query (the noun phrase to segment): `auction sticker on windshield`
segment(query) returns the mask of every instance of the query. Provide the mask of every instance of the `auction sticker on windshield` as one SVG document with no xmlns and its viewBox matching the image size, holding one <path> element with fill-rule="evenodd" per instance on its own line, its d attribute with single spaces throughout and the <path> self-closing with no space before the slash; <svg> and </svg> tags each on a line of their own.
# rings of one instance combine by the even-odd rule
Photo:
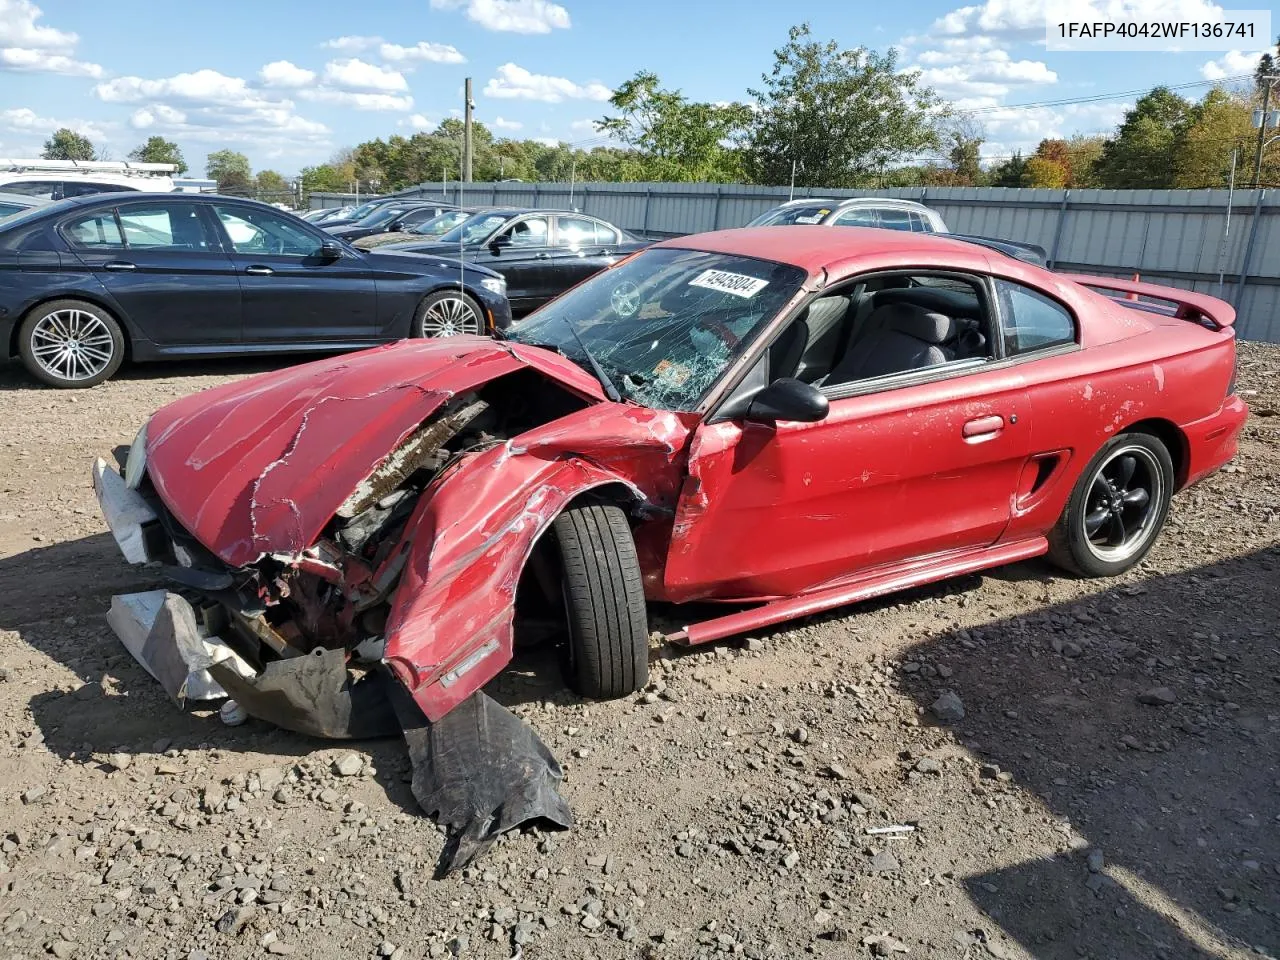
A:
<svg viewBox="0 0 1280 960">
<path fill-rule="evenodd" d="M 719 270 L 710 269 L 704 271 L 696 277 L 689 281 L 689 285 L 716 290 L 744 298 L 751 298 L 768 285 L 769 281 L 745 275 Z"/>
</svg>

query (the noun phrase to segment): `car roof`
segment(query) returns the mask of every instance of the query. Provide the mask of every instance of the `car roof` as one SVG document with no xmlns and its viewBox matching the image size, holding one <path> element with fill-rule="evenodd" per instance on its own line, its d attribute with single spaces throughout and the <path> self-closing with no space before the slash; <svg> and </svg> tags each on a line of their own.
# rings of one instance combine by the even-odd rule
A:
<svg viewBox="0 0 1280 960">
<path fill-rule="evenodd" d="M 838 208 L 862 205 L 887 206 L 918 210 L 925 210 L 933 212 L 931 208 L 917 201 L 901 198 L 873 196 L 838 198 L 826 198 L 818 197 L 795 199 L 780 205 L 777 209 L 802 206 L 812 206 L 823 205 Z"/>
</svg>

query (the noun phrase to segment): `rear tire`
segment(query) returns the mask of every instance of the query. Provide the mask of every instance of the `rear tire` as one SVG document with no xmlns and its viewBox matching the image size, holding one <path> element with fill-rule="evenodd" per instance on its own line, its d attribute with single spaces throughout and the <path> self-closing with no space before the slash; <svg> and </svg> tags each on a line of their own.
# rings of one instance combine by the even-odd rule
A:
<svg viewBox="0 0 1280 960">
<path fill-rule="evenodd" d="M 413 332 L 414 336 L 425 338 L 439 338 L 465 334 L 476 335 L 483 333 L 485 328 L 484 313 L 479 303 L 463 290 L 439 290 L 427 296 L 420 304 L 415 314 Z"/>
<path fill-rule="evenodd" d="M 1058 566 L 1078 575 L 1090 577 L 1116 576 L 1132 568 L 1150 551 L 1168 515 L 1175 479 L 1171 456 L 1161 440 L 1146 433 L 1127 433 L 1115 437 L 1102 446 L 1082 473 L 1057 524 L 1049 534 L 1050 557 Z"/>
<path fill-rule="evenodd" d="M 568 508 L 553 522 L 554 537 L 561 562 L 563 596 L 569 632 L 565 669 L 570 685 L 580 695 L 594 699 L 611 699 L 625 696 L 646 686 L 648 679 L 648 632 L 646 604 L 635 545 L 624 511 L 610 504 L 584 504 Z"/>
<path fill-rule="evenodd" d="M 19 355 L 28 372 L 42 383 L 56 388 L 71 389 L 92 387 L 110 378 L 119 368 L 124 358 L 125 340 L 120 325 L 112 315 L 96 305 L 76 299 L 62 299 L 43 304 L 30 311 L 20 327 L 18 341 Z"/>
</svg>

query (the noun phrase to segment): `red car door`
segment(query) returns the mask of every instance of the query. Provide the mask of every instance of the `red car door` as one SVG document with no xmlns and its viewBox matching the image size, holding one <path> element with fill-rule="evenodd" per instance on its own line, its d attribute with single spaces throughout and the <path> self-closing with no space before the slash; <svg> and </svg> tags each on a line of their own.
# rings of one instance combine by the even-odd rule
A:
<svg viewBox="0 0 1280 960">
<path fill-rule="evenodd" d="M 735 420 L 701 425 L 694 438 L 663 579 L 670 599 L 787 596 L 881 564 L 995 543 L 1007 526 L 1021 468 L 1030 453 L 1029 399 L 1021 371 L 1013 367 L 966 372 L 948 379 L 831 401 L 829 416 L 820 422 L 769 425 Z"/>
</svg>

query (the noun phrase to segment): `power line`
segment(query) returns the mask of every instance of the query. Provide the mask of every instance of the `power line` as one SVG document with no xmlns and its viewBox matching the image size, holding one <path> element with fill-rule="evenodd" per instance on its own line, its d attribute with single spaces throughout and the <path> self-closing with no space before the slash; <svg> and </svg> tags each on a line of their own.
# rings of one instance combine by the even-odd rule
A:
<svg viewBox="0 0 1280 960">
<path fill-rule="evenodd" d="M 1144 88 L 1133 90 L 1063 99 L 983 107 L 962 111 L 966 114 L 988 113 L 1005 110 L 1034 109 L 1038 108 L 1104 101 L 1149 94 L 1153 88 Z M 1202 80 L 1173 85 L 1164 85 L 1166 89 L 1175 90 L 1230 83 L 1253 78 L 1251 74 L 1242 74 L 1215 80 Z"/>
</svg>

